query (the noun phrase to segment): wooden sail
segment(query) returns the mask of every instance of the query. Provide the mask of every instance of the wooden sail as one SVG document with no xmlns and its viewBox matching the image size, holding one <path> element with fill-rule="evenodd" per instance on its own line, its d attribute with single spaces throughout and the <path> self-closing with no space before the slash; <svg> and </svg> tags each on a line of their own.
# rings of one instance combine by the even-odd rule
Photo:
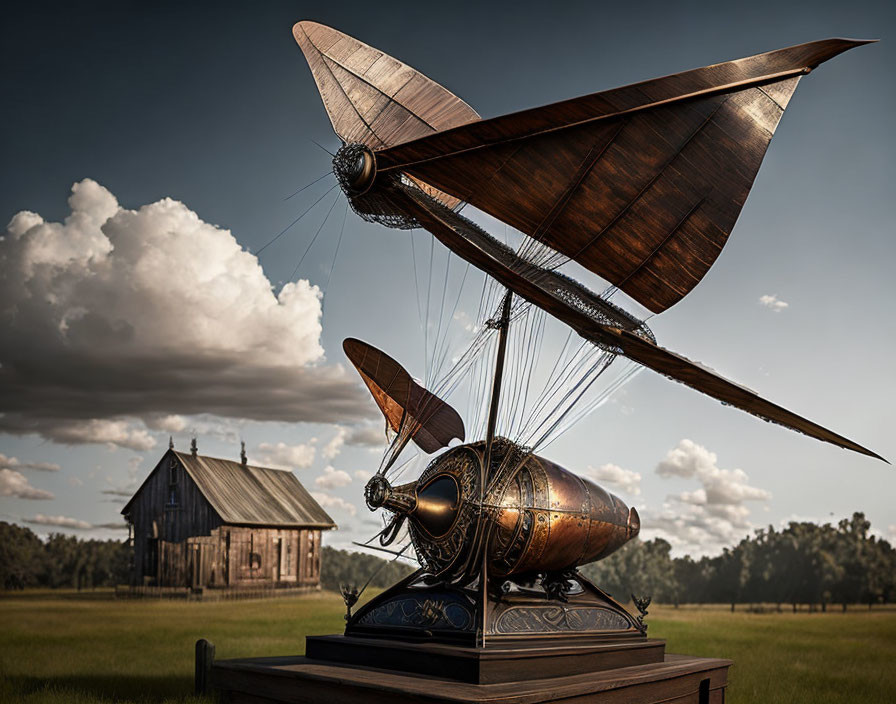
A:
<svg viewBox="0 0 896 704">
<path fill-rule="evenodd" d="M 448 404 L 415 382 L 404 368 L 395 360 L 377 348 L 354 338 L 347 338 L 343 344 L 344 351 L 361 376 L 384 415 L 392 430 L 397 433 L 406 431 L 420 448 L 430 454 L 447 446 L 453 438 L 465 439 L 464 424 L 458 413 Z"/>
<path fill-rule="evenodd" d="M 744 204 L 774 131 L 801 76 L 825 60 L 865 42 L 845 39 L 827 39 L 736 60 L 449 129 L 376 152 L 376 173 L 404 172 L 481 209 L 569 257 L 613 284 L 655 313 L 672 306 L 697 285 L 719 255 Z"/>
<path fill-rule="evenodd" d="M 734 407 L 824 441 L 881 459 L 876 453 L 656 344 L 649 331 L 577 282 L 523 259 L 452 209 L 466 200 L 599 274 L 656 313 L 666 309 L 691 291 L 717 259 L 741 210 L 776 127 L 801 76 L 836 55 L 867 41 L 828 39 L 706 67 L 483 121 L 465 103 L 408 67 L 334 30 L 302 21 L 293 31 L 307 58 L 336 131 L 346 141 L 360 142 L 376 162 L 363 189 L 348 194 L 356 211 L 391 226 L 423 226 L 453 251 L 510 289 L 572 327 L 585 338 Z M 420 423 L 414 394 L 426 394 L 393 359 L 370 347 L 387 368 L 400 370 L 401 385 L 394 394 L 383 393 L 382 378 L 358 368 L 394 429 L 407 412 Z M 421 422 L 419 445 L 439 449 L 457 434 L 453 409 L 434 423 Z M 406 111 L 387 128 L 380 116 Z M 391 66 L 400 80 L 386 76 L 384 66 Z"/>
<path fill-rule="evenodd" d="M 424 227 L 456 254 L 473 264 L 508 288 L 571 327 L 580 335 L 603 348 L 625 356 L 671 379 L 684 384 L 722 402 L 767 420 L 831 444 L 886 461 L 883 457 L 845 437 L 765 399 L 755 392 L 725 378 L 704 366 L 657 345 L 645 335 L 601 322 L 596 314 L 598 297 L 582 285 L 552 271 L 535 266 L 520 259 L 509 249 L 463 216 L 439 205 L 411 187 L 405 187 L 403 205 Z"/>
<path fill-rule="evenodd" d="M 301 21 L 293 26 L 293 35 L 304 54 L 335 132 L 346 143 L 361 143 L 373 149 L 382 149 L 437 132 L 478 120 L 480 116 L 462 100 L 443 87 L 409 66 L 339 31 L 311 21 Z M 450 207 L 458 205 L 457 199 L 420 184 L 429 193 Z"/>
</svg>

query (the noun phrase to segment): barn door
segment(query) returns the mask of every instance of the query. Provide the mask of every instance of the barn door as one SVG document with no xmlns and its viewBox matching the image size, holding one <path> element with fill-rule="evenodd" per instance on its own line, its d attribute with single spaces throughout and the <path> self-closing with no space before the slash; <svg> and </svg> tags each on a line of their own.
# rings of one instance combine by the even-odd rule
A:
<svg viewBox="0 0 896 704">
<path fill-rule="evenodd" d="M 283 569 L 283 540 L 278 538 L 275 542 L 276 568 L 275 577 L 275 581 L 278 582 L 282 581 Z"/>
<path fill-rule="evenodd" d="M 202 553 L 201 544 L 193 544 L 191 552 L 191 588 L 196 589 L 203 586 L 202 573 Z"/>
<path fill-rule="evenodd" d="M 145 578 L 149 578 L 151 584 L 159 585 L 159 542 L 157 538 L 148 538 L 146 548 L 146 564 L 144 572 Z"/>
</svg>

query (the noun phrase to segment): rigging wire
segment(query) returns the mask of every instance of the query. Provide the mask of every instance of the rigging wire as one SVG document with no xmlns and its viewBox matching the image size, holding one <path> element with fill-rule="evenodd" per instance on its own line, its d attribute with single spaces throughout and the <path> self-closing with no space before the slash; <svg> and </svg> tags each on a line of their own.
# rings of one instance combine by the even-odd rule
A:
<svg viewBox="0 0 896 704">
<path fill-rule="evenodd" d="M 295 196 L 302 192 L 311 186 L 319 182 L 328 176 L 333 174 L 332 168 L 331 170 L 327 172 L 318 178 L 304 186 L 299 189 L 283 199 L 284 201 L 289 200 Z"/>
<path fill-rule="evenodd" d="M 336 247 L 330 269 L 324 286 L 321 307 L 321 316 L 323 317 L 325 307 L 326 307 L 328 289 L 338 256 L 345 229 L 348 207 L 348 202 L 346 198 L 344 214 Z"/>
<path fill-rule="evenodd" d="M 289 278 L 290 282 L 293 279 L 302 263 L 312 247 L 330 216 L 340 195 L 337 194 L 332 203 L 320 225 L 302 255 Z"/>
<path fill-rule="evenodd" d="M 338 186 L 338 184 L 334 184 L 327 191 L 311 204 L 307 209 L 288 225 L 279 233 L 258 250 L 253 253 L 257 256 L 262 253 L 265 249 L 278 240 L 284 234 L 296 224 L 318 204 L 322 200 Z"/>
</svg>

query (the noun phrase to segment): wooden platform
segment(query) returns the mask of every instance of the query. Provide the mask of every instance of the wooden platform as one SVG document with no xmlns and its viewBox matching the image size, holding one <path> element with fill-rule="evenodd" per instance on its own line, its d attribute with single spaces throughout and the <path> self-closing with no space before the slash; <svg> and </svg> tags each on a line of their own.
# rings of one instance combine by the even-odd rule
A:
<svg viewBox="0 0 896 704">
<path fill-rule="evenodd" d="M 484 648 L 449 644 L 325 635 L 306 637 L 306 657 L 316 661 L 325 661 L 335 665 L 356 666 L 397 671 L 406 674 L 448 678 L 471 684 L 494 684 L 558 677 L 630 666 L 664 662 L 665 641 L 640 637 L 629 639 L 582 641 L 566 639 L 559 641 L 534 640 L 512 643 L 500 643 Z"/>
<path fill-rule="evenodd" d="M 488 684 L 475 684 L 459 681 L 449 671 L 440 676 L 415 674 L 315 660 L 300 656 L 215 661 L 211 668 L 211 685 L 220 691 L 222 703 L 231 704 L 402 704 L 406 702 L 428 703 L 539 704 L 551 702 L 570 704 L 724 704 L 729 660 L 666 655 L 663 662 L 659 662 L 544 679 Z"/>
</svg>

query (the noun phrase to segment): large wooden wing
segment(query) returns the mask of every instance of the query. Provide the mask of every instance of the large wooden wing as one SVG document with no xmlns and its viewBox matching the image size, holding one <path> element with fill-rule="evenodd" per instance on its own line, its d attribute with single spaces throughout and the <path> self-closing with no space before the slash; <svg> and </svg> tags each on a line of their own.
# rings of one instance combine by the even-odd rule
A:
<svg viewBox="0 0 896 704">
<path fill-rule="evenodd" d="M 394 432 L 407 432 L 415 443 L 426 452 L 431 454 L 448 445 L 453 438 L 465 439 L 464 424 L 458 413 L 448 404 L 415 382 L 404 368 L 395 360 L 377 348 L 354 338 L 347 338 L 343 343 L 344 351 L 361 376 Z"/>
<path fill-rule="evenodd" d="M 478 114 L 462 100 L 418 71 L 384 53 L 332 28 L 310 21 L 302 21 L 294 25 L 293 34 L 307 61 L 335 133 L 346 143 L 361 143 L 375 150 L 384 148 L 481 119 Z M 460 201 L 419 183 L 423 189 L 450 207 L 456 207 Z"/>
<path fill-rule="evenodd" d="M 599 313 L 598 297 L 582 285 L 558 273 L 521 260 L 508 248 L 463 216 L 442 206 L 412 187 L 405 186 L 396 195 L 405 209 L 425 228 L 455 253 L 487 273 L 508 288 L 571 327 L 584 338 L 603 348 L 625 356 L 671 379 L 682 383 L 728 405 L 817 439 L 879 459 L 883 457 L 851 440 L 765 399 L 757 393 L 725 378 L 708 368 L 660 346 L 643 334 L 605 323 Z"/>
<path fill-rule="evenodd" d="M 377 173 L 404 172 L 481 209 L 582 264 L 654 312 L 664 311 L 692 290 L 718 257 L 744 204 L 774 131 L 801 76 L 828 58 L 866 42 L 843 39 L 828 39 L 710 66 L 488 120 L 474 122 L 376 152 Z"/>
</svg>

